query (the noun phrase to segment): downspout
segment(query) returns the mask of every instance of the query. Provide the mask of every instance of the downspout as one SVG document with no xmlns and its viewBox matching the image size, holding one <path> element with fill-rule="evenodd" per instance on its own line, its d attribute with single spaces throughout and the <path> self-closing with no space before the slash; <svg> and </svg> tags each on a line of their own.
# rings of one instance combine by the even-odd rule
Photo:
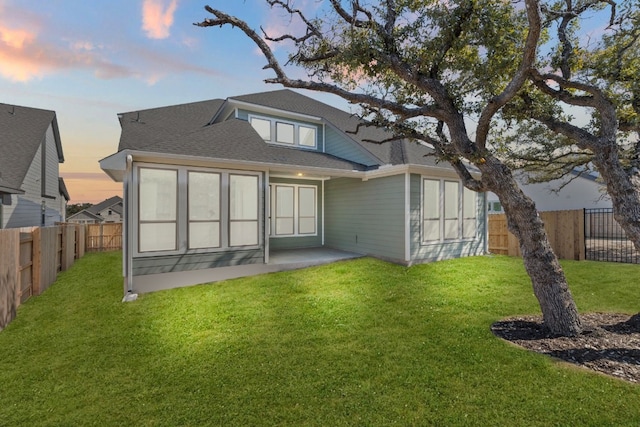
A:
<svg viewBox="0 0 640 427">
<path fill-rule="evenodd" d="M 132 272 L 132 257 L 133 237 L 131 233 L 133 213 L 131 195 L 131 187 L 133 182 L 132 165 L 132 156 L 127 154 L 126 161 L 126 169 L 124 177 L 123 194 L 124 211 L 123 232 L 123 256 L 124 294 L 123 302 L 128 301 L 132 301 L 137 298 L 137 294 L 133 293 Z"/>
<path fill-rule="evenodd" d="M 405 171 L 404 190 L 404 232 L 405 252 L 404 257 L 407 265 L 411 265 L 411 236 L 410 229 L 411 231 L 410 223 L 411 219 L 410 208 L 411 210 L 410 201 L 410 173 Z"/>
</svg>

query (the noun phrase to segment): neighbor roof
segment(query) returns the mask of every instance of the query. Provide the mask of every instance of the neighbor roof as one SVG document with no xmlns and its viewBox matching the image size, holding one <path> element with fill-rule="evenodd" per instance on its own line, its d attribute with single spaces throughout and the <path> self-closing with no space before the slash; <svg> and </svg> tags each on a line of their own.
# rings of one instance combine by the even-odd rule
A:
<svg viewBox="0 0 640 427">
<path fill-rule="evenodd" d="M 85 210 L 91 213 L 96 215 L 103 210 L 111 207 L 113 209 L 114 205 L 122 204 L 123 200 L 120 196 L 114 196 L 101 202 L 93 205 L 86 209 Z M 117 213 L 123 213 L 120 211 L 116 210 Z"/>
<path fill-rule="evenodd" d="M 48 127 L 52 125 L 58 154 L 59 162 L 63 162 L 64 158 L 62 150 L 55 112 L 46 110 L 0 103 L 0 145 L 1 149 L 0 162 L 0 191 L 11 193 L 23 193 L 21 186 L 32 162 L 45 137 Z"/>
</svg>

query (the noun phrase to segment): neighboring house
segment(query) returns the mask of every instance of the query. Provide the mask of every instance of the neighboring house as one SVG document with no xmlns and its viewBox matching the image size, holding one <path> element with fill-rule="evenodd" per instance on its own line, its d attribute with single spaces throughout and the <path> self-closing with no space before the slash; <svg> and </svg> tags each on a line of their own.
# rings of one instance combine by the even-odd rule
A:
<svg viewBox="0 0 640 427">
<path fill-rule="evenodd" d="M 384 141 L 391 135 L 382 129 L 366 126 L 355 116 L 290 90 L 269 92 L 144 110 L 118 115 L 122 130 L 118 152 L 100 161 L 101 167 L 114 181 L 123 182 L 126 238 L 124 253 L 125 284 L 130 291 L 136 291 L 136 279 L 144 275 L 269 262 L 270 252 L 288 249 L 324 247 L 364 254 L 406 265 L 486 253 L 486 216 L 485 195 L 466 190 L 450 165 L 436 162 L 429 147 L 405 140 Z"/>
<path fill-rule="evenodd" d="M 529 183 L 524 173 L 518 176 L 518 180 L 524 193 L 530 197 L 536 204 L 538 211 L 551 211 L 585 209 L 604 208 L 612 208 L 612 203 L 603 184 L 597 180 L 597 175 L 593 173 L 586 173 L 580 174 L 576 172 L 564 178 L 541 183 Z M 487 193 L 487 203 L 489 214 L 504 213 L 497 196 L 493 193 Z"/>
<path fill-rule="evenodd" d="M 13 228 L 35 226 L 49 226 L 65 220 L 66 205 L 70 198 L 63 180 L 59 175 L 59 165 L 64 159 L 55 111 L 4 104 L 0 104 L 0 228 Z"/>
<path fill-rule="evenodd" d="M 123 202 L 122 198 L 118 196 L 114 196 L 68 217 L 67 222 L 84 224 L 105 223 L 118 223 L 122 222 L 123 212 Z"/>
</svg>

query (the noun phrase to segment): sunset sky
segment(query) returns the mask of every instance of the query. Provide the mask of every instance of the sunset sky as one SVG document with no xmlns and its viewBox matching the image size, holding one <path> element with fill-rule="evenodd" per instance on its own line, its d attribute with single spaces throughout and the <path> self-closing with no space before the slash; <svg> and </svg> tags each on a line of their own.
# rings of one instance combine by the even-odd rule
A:
<svg viewBox="0 0 640 427">
<path fill-rule="evenodd" d="M 120 133 L 117 113 L 277 89 L 281 87 L 263 83 L 264 78 L 272 77 L 272 72 L 262 70 L 265 60 L 251 41 L 238 30 L 227 28 L 199 28 L 192 24 L 212 16 L 203 9 L 208 4 L 245 20 L 257 30 L 261 24 L 270 34 L 283 34 L 291 23 L 281 10 L 273 11 L 261 0 L 119 0 L 97 1 L 59 0 L 0 0 L 0 102 L 56 111 L 65 157 L 61 170 L 72 199 L 70 203 L 99 202 L 121 192 L 121 184 L 113 182 L 99 169 L 98 160 L 116 152 Z M 328 95 L 312 94 L 320 100 L 345 109 L 347 104 Z M 296 6 L 308 10 L 320 7 L 322 2 L 315 0 L 297 0 Z M 595 19 L 594 28 L 607 26 L 605 19 Z"/>
<path fill-rule="evenodd" d="M 200 28 L 191 24 L 212 16 L 203 9 L 207 4 L 243 18 L 258 28 L 263 22 L 283 22 L 281 12 L 276 17 L 263 0 L 112 0 L 99 2 L 70 0 L 0 0 L 0 102 L 56 111 L 65 157 L 61 170 L 72 199 L 70 203 L 98 202 L 121 192 L 121 184 L 113 182 L 99 169 L 98 160 L 117 151 L 120 129 L 116 114 L 135 110 L 276 89 L 281 87 L 262 83 L 270 74 L 262 69 L 265 62 L 252 43 L 237 30 L 214 28 Z"/>
</svg>

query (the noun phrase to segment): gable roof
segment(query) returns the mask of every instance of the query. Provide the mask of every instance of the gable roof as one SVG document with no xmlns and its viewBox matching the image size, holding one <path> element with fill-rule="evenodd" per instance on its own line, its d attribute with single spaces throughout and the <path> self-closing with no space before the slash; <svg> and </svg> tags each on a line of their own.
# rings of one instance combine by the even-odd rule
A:
<svg viewBox="0 0 640 427">
<path fill-rule="evenodd" d="M 296 166 L 322 167 L 347 170 L 364 170 L 366 166 L 344 160 L 328 154 L 319 152 L 266 144 L 249 123 L 239 119 L 232 119 L 205 127 L 183 134 L 170 135 L 135 149 L 143 151 L 149 151 L 157 153 L 179 154 L 227 160 L 235 160 L 265 163 L 272 163 Z"/>
<path fill-rule="evenodd" d="M 411 164 L 432 166 L 436 164 L 433 149 L 419 143 L 405 139 L 390 140 L 393 136 L 391 132 L 379 127 L 363 125 L 363 121 L 357 116 L 309 97 L 288 89 L 251 94 L 228 98 L 229 99 L 295 113 L 321 117 L 336 128 L 342 131 L 345 136 L 353 140 L 378 159 L 381 164 Z"/>
<path fill-rule="evenodd" d="M 249 123 L 239 119 L 230 119 L 218 122 L 214 120 L 230 103 L 239 102 L 281 111 L 320 118 L 360 146 L 376 160 L 377 166 L 409 164 L 431 166 L 437 165 L 432 149 L 419 143 L 403 139 L 390 140 L 393 135 L 387 130 L 372 126 L 363 126 L 363 121 L 357 116 L 288 89 L 230 97 L 226 100 L 216 99 L 119 114 L 122 131 L 118 151 L 131 150 L 214 158 L 224 160 L 248 161 L 298 166 L 312 166 L 348 170 L 366 170 L 370 167 L 320 152 L 265 143 Z"/>
<path fill-rule="evenodd" d="M 0 146 L 1 150 L 0 161 L 0 191 L 11 193 L 23 193 L 21 187 L 32 161 L 44 139 L 49 125 L 53 127 L 54 137 L 58 154 L 59 161 L 63 163 L 64 159 L 56 117 L 56 113 L 53 111 L 0 103 Z"/>
<path fill-rule="evenodd" d="M 202 128 L 207 125 L 226 101 L 219 99 L 209 100 L 143 110 L 119 114 L 119 119 L 122 130 L 118 150 L 131 149 L 143 150 L 147 146 L 151 146 L 168 137 L 184 134 Z"/>
<path fill-rule="evenodd" d="M 76 219 L 88 219 L 95 220 L 100 222 L 105 219 L 101 217 L 100 216 L 88 211 L 89 210 L 85 209 L 83 210 L 78 212 L 68 217 L 67 218 L 67 223 L 69 220 Z"/>
<path fill-rule="evenodd" d="M 96 215 L 103 210 L 112 207 L 115 205 L 121 204 L 124 202 L 120 196 L 114 196 L 90 207 L 84 210 Z M 121 214 L 121 212 L 115 211 Z"/>
</svg>

